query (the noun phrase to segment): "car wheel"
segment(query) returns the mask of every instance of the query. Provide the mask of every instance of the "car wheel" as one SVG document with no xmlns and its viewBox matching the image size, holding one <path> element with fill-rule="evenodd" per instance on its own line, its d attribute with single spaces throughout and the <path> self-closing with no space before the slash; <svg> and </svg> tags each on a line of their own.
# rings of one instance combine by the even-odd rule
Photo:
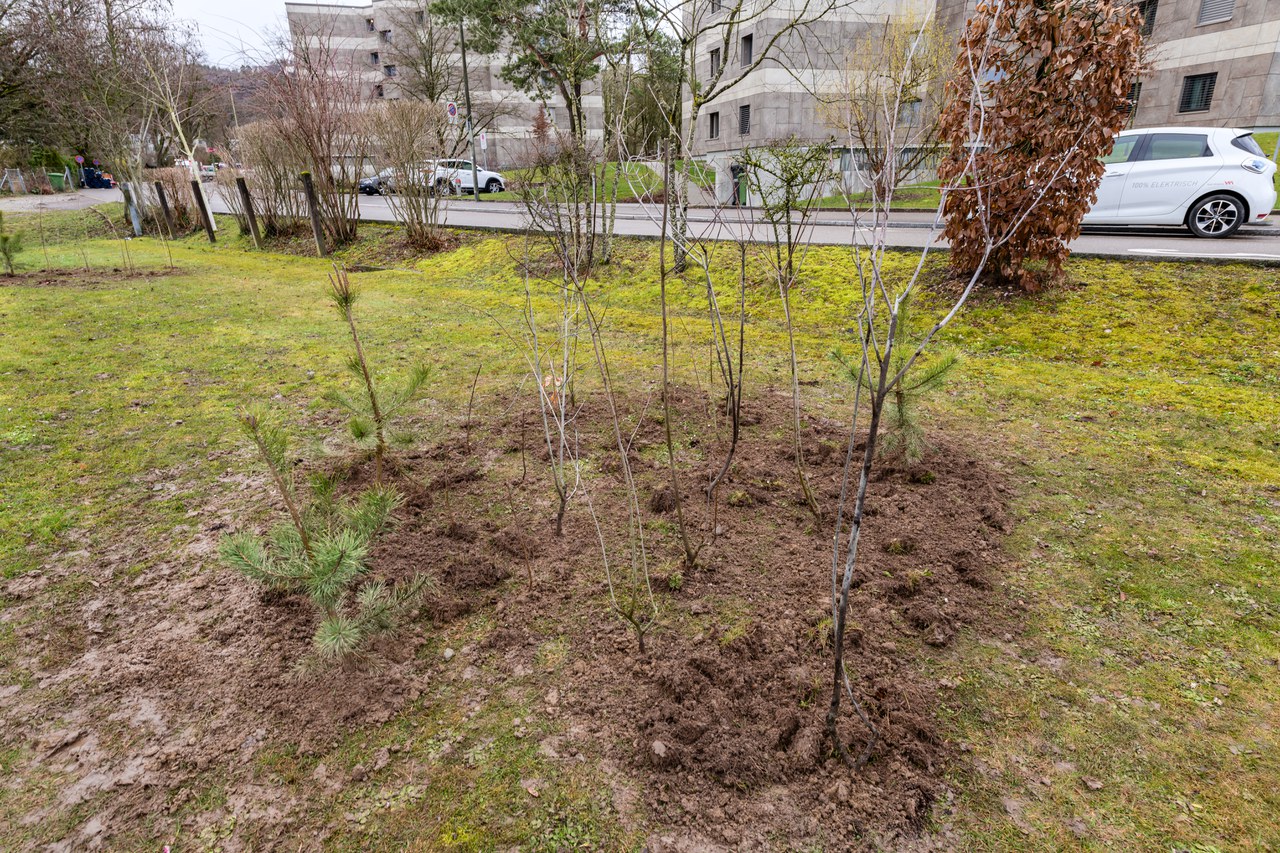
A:
<svg viewBox="0 0 1280 853">
<path fill-rule="evenodd" d="M 1215 194 L 1204 197 L 1192 205 L 1187 214 L 1187 226 L 1195 236 L 1205 238 L 1220 238 L 1230 236 L 1242 225 L 1245 219 L 1245 211 L 1243 203 L 1236 197 L 1224 194 Z"/>
<path fill-rule="evenodd" d="M 492 194 L 499 192 L 503 189 L 501 183 L 497 178 L 492 178 L 485 184 L 485 192 Z"/>
</svg>

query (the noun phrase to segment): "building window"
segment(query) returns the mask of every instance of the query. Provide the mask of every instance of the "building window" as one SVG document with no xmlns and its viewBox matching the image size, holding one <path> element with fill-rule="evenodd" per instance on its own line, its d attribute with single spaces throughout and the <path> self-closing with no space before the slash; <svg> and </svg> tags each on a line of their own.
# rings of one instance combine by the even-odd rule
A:
<svg viewBox="0 0 1280 853">
<path fill-rule="evenodd" d="M 397 68 L 395 64 L 384 65 L 384 70 L 385 74 L 389 77 L 393 77 L 397 76 Z"/>
<path fill-rule="evenodd" d="M 374 51 L 369 54 L 370 65 L 375 66 L 380 65 L 380 55 L 378 51 Z"/>
<path fill-rule="evenodd" d="M 721 67 L 721 52 L 719 48 L 710 50 L 710 74 L 713 79 L 719 74 Z"/>
<path fill-rule="evenodd" d="M 391 43 L 392 38 L 392 34 L 390 29 L 380 31 L 380 36 L 381 40 L 385 43 Z"/>
<path fill-rule="evenodd" d="M 718 139 L 720 135 L 720 116 L 719 112 L 709 112 L 708 139 Z"/>
<path fill-rule="evenodd" d="M 372 18 L 366 18 L 365 20 L 367 28 L 367 31 L 372 32 L 376 31 L 375 20 Z"/>
<path fill-rule="evenodd" d="M 1142 88 L 1142 83 L 1138 82 L 1133 84 L 1130 88 L 1128 96 L 1128 113 L 1131 117 L 1135 115 L 1137 110 Z"/>
<path fill-rule="evenodd" d="M 1235 0 L 1202 0 L 1196 25 L 1202 25 L 1227 21 L 1233 17 Z"/>
<path fill-rule="evenodd" d="M 1151 36 L 1155 25 L 1158 6 L 1158 0 L 1137 0 L 1135 5 L 1142 19 L 1140 30 L 1142 36 Z"/>
<path fill-rule="evenodd" d="M 898 111 L 898 124 L 907 127 L 913 127 L 919 123 L 923 107 L 923 102 L 917 98 L 913 100 L 906 100 L 900 103 Z"/>
<path fill-rule="evenodd" d="M 1210 109 L 1216 84 L 1217 72 L 1207 74 L 1191 75 L 1184 78 L 1178 109 L 1179 113 L 1206 111 Z"/>
<path fill-rule="evenodd" d="M 415 14 L 416 23 L 420 26 L 425 25 L 425 11 L 421 10 L 417 10 Z"/>
<path fill-rule="evenodd" d="M 744 136 L 750 134 L 751 120 L 751 110 L 750 105 L 741 105 L 739 108 L 739 134 Z"/>
<path fill-rule="evenodd" d="M 741 65 L 745 67 L 751 64 L 753 55 L 753 36 L 749 34 L 741 37 L 740 53 L 741 61 Z"/>
<path fill-rule="evenodd" d="M 723 5 L 721 0 L 711 0 L 710 5 L 710 10 L 712 14 L 718 13 L 723 10 Z"/>
<path fill-rule="evenodd" d="M 373 88 L 373 93 L 374 97 L 380 99 L 384 97 L 384 87 L 380 84 L 376 84 Z"/>
</svg>

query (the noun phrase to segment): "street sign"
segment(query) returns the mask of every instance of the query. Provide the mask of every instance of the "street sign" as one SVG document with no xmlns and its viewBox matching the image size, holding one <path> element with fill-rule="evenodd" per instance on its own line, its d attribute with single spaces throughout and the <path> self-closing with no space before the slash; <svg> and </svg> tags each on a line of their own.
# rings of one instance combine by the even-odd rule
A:
<svg viewBox="0 0 1280 853">
<path fill-rule="evenodd" d="M 81 155 L 77 155 L 74 159 L 77 164 L 82 164 L 85 162 L 85 158 Z"/>
<path fill-rule="evenodd" d="M 479 145 L 481 150 L 487 151 L 487 133 L 482 131 L 479 135 Z"/>
<path fill-rule="evenodd" d="M 446 108 L 447 114 L 451 123 L 456 123 L 458 115 L 458 104 L 454 101 L 448 101 Z"/>
</svg>

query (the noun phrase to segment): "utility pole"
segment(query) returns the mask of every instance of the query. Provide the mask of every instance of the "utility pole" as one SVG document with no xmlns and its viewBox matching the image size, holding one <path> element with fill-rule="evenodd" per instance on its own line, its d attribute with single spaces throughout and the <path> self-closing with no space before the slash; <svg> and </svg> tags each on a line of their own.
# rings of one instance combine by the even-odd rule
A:
<svg viewBox="0 0 1280 853">
<path fill-rule="evenodd" d="M 463 72 L 464 100 L 466 111 L 466 127 L 471 153 L 471 167 L 473 182 L 473 195 L 478 204 L 481 200 L 480 188 L 478 182 L 477 157 L 469 79 L 464 20 L 460 17 L 459 22 L 461 56 Z"/>
</svg>

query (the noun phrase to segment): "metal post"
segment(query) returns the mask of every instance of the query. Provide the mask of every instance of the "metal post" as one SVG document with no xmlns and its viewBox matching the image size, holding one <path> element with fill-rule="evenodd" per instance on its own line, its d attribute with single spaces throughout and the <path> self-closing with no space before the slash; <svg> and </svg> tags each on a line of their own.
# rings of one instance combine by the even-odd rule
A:
<svg viewBox="0 0 1280 853">
<path fill-rule="evenodd" d="M 260 249 L 261 236 L 252 201 L 244 176 L 238 176 L 235 180 L 248 222 L 251 236 L 256 249 Z"/>
<path fill-rule="evenodd" d="M 318 208 L 318 202 L 311 173 L 307 171 L 301 173 L 300 178 L 303 184 L 309 211 L 311 224 L 318 255 L 322 257 L 327 257 L 328 253 L 326 249 L 322 223 Z"/>
<path fill-rule="evenodd" d="M 478 204 L 481 200 L 481 197 L 476 163 L 477 157 L 471 97 L 470 92 L 464 22 L 461 18 L 459 21 L 460 41 L 464 91 L 464 99 L 466 110 L 466 126 L 471 152 L 471 160 L 473 183 L 473 195 Z"/>
<path fill-rule="evenodd" d="M 173 239 L 176 233 L 173 218 L 171 212 L 163 186 L 160 181 L 156 181 L 154 185 L 157 195 L 158 200 L 168 232 L 169 239 Z"/>
<path fill-rule="evenodd" d="M 200 213 L 202 223 L 206 231 L 210 243 L 216 243 L 216 238 L 211 215 L 207 206 L 203 195 L 201 191 L 200 181 L 194 178 L 191 182 L 193 196 Z"/>
</svg>

